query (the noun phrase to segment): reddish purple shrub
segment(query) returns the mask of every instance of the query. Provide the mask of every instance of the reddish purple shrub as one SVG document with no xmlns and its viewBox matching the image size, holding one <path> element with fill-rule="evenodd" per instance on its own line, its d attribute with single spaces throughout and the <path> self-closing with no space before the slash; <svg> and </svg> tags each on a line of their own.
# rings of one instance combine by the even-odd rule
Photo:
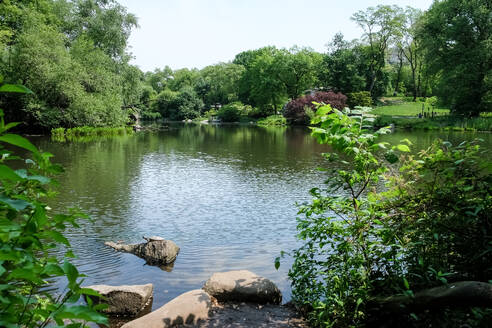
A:
<svg viewBox="0 0 492 328">
<path fill-rule="evenodd" d="M 306 107 L 311 108 L 315 113 L 316 107 L 313 102 L 329 104 L 334 108 L 341 110 L 346 106 L 347 97 L 341 93 L 336 93 L 329 91 L 331 92 L 317 92 L 313 95 L 308 95 L 292 100 L 284 107 L 283 114 L 290 124 L 301 124 L 305 125 L 309 124 L 310 119 L 306 114 Z"/>
</svg>

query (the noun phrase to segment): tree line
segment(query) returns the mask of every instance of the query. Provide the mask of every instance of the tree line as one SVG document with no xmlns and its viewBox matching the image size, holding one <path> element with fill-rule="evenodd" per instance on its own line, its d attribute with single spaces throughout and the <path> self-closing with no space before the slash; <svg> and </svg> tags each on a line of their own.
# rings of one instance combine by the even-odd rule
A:
<svg viewBox="0 0 492 328">
<path fill-rule="evenodd" d="M 50 0 L 28 1 L 10 0 L 0 2 L 0 73 L 6 82 L 25 85 L 35 92 L 15 100 L 10 96 L 1 96 L 0 103 L 6 110 L 7 118 L 42 128 L 82 126 L 118 126 L 127 123 L 130 116 L 176 120 L 193 119 L 218 104 L 236 103 L 251 117 L 263 117 L 280 112 L 287 102 L 316 91 L 340 92 L 349 96 L 353 93 L 368 92 L 373 101 L 383 96 L 404 95 L 416 100 L 420 97 L 438 96 L 441 105 L 450 107 L 454 114 L 473 116 L 492 110 L 492 4 L 485 0 L 451 0 L 437 1 L 426 11 L 406 7 L 380 5 L 355 12 L 350 19 L 362 29 L 360 39 L 346 40 L 340 32 L 327 44 L 327 53 L 321 53 L 309 48 L 297 47 L 282 50 L 272 46 L 241 52 L 230 62 L 211 65 L 201 69 L 172 69 L 168 66 L 145 73 L 129 63 L 131 56 L 127 52 L 128 35 L 137 25 L 137 19 L 114 0 Z"/>
</svg>

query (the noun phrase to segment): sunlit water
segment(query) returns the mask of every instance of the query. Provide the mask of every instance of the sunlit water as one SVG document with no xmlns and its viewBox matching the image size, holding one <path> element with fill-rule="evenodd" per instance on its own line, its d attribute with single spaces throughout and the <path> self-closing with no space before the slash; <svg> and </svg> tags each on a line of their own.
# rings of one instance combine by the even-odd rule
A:
<svg viewBox="0 0 492 328">
<path fill-rule="evenodd" d="M 239 269 L 247 269 L 273 280 L 283 292 L 285 302 L 291 298 L 287 272 L 293 261 L 288 256 L 284 259 L 279 270 L 274 269 L 274 260 L 282 250 L 289 251 L 296 247 L 296 203 L 309 201 L 309 188 L 322 185 L 327 176 L 316 168 L 326 165 L 320 154 L 329 148 L 317 144 L 305 128 L 267 128 L 248 126 L 213 126 L 177 125 L 160 132 L 142 132 L 132 136 L 82 143 L 58 143 L 43 138 L 34 140 L 42 149 L 55 154 L 55 161 L 65 166 L 65 172 L 59 178 L 59 195 L 49 203 L 54 212 L 76 206 L 91 215 L 93 221 L 80 223 L 82 227 L 67 234 L 78 258 L 73 261 L 86 276 L 85 284 L 107 284 L 111 285 L 152 283 L 154 287 L 154 309 L 185 291 L 198 288 L 215 272 Z M 181 249 L 171 273 L 145 264 L 143 260 L 131 254 L 118 253 L 103 245 L 105 241 L 143 242 L 144 236 L 157 235 L 174 241 Z M 456 142 L 478 136 L 485 139 L 488 145 L 492 144 L 491 134 L 399 132 L 383 138 L 392 143 L 407 137 L 420 149 L 426 146 L 438 136 Z M 60 281 L 54 285 L 60 287 L 66 282 Z"/>
</svg>

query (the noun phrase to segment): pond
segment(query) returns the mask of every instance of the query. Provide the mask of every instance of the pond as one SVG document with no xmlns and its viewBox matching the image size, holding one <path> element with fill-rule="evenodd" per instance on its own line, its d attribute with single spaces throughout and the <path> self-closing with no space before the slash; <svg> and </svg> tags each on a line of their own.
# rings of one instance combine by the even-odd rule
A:
<svg viewBox="0 0 492 328">
<path fill-rule="evenodd" d="M 198 288 L 215 272 L 239 269 L 247 269 L 273 280 L 283 292 L 284 302 L 290 300 L 290 289 L 286 274 L 293 260 L 285 258 L 277 272 L 274 267 L 274 260 L 282 250 L 289 251 L 296 247 L 296 203 L 309 201 L 309 189 L 321 185 L 327 176 L 316 168 L 326 165 L 320 154 L 329 148 L 317 144 L 306 128 L 268 128 L 253 126 L 215 126 L 186 124 L 170 126 L 158 132 L 140 132 L 134 136 L 100 140 L 84 143 L 57 143 L 43 137 L 33 140 L 39 147 L 54 154 L 54 161 L 65 166 L 65 171 L 59 178 L 58 196 L 48 202 L 54 211 L 76 206 L 92 216 L 92 222 L 82 222 L 81 228 L 69 232 L 68 236 L 78 258 L 74 261 L 82 272 L 88 275 L 84 284 L 107 284 L 111 285 L 152 283 L 154 287 L 154 310 L 185 291 Z M 142 236 L 159 235 L 174 241 L 182 249 L 170 273 L 144 264 L 143 260 L 131 254 L 117 253 L 104 245 L 105 241 L 143 242 Z M 492 134 L 439 132 L 397 132 L 384 138 L 392 143 L 408 137 L 420 150 L 438 137 L 448 139 L 453 143 L 477 137 L 483 138 L 488 146 L 492 145 Z M 63 286 L 64 282 L 56 282 L 55 286 Z"/>
</svg>

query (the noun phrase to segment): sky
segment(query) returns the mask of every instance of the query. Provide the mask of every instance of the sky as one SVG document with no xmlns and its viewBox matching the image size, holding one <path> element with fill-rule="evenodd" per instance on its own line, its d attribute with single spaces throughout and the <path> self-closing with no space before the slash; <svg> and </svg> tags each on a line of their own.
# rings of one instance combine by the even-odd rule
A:
<svg viewBox="0 0 492 328">
<path fill-rule="evenodd" d="M 293 46 L 309 47 L 320 52 L 326 52 L 326 45 L 337 32 L 342 32 L 347 40 L 361 37 L 362 31 L 350 18 L 353 13 L 379 4 L 398 5 L 402 7 L 409 6 L 425 10 L 432 4 L 433 0 L 392 0 L 386 1 L 364 0 L 189 0 L 119 0 L 119 2 L 138 18 L 139 27 L 133 31 L 129 39 L 129 50 L 135 58 L 131 62 L 144 71 L 151 71 L 168 66 L 173 69 L 186 68 L 202 68 L 208 65 L 234 60 L 235 55 L 243 51 L 273 45 L 279 48 L 289 48 Z"/>
</svg>

